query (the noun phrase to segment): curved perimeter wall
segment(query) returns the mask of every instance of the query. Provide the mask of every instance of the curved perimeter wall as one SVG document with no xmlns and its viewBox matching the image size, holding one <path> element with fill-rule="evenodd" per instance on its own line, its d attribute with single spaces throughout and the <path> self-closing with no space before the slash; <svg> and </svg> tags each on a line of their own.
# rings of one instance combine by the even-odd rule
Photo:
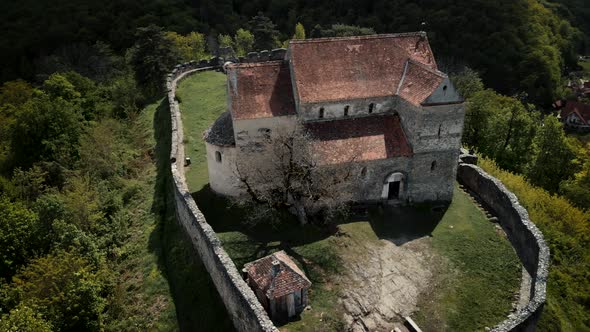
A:
<svg viewBox="0 0 590 332">
<path fill-rule="evenodd" d="M 221 243 L 192 198 L 185 180 L 184 161 L 183 128 L 179 105 L 175 98 L 177 83 L 185 77 L 199 71 L 220 69 L 223 63 L 222 59 L 214 58 L 209 61 L 193 62 L 178 65 L 167 78 L 166 85 L 172 125 L 170 158 L 172 179 L 171 184 L 175 201 L 176 219 L 181 224 L 209 273 L 222 299 L 235 327 L 239 331 L 278 331 L 257 299 L 253 292 L 244 281 L 234 263 L 222 247 Z M 530 294 L 527 305 L 496 326 L 491 330 L 496 332 L 513 331 L 533 331 L 541 314 L 546 297 L 546 286 L 549 264 L 549 250 L 540 231 L 530 220 L 527 211 L 521 206 L 516 197 L 497 179 L 491 176 L 478 167 L 470 164 L 459 163 L 457 176 L 459 181 L 482 199 L 499 216 L 499 222 L 508 236 L 521 261 L 531 278 Z M 273 50 L 270 57 L 284 54 L 282 50 Z"/>
<path fill-rule="evenodd" d="M 209 61 L 193 62 L 178 65 L 167 78 L 166 85 L 172 125 L 170 161 L 171 161 L 172 189 L 174 194 L 176 218 L 185 231 L 210 275 L 237 331 L 278 331 L 257 299 L 254 293 L 244 281 L 235 265 L 223 248 L 219 239 L 197 206 L 188 189 L 183 169 L 184 162 L 183 127 L 178 103 L 175 98 L 176 84 L 185 77 L 195 72 L 220 68 L 220 59 L 214 58 Z"/>
<path fill-rule="evenodd" d="M 477 166 L 461 163 L 459 166 L 457 175 L 460 182 L 477 195 L 498 215 L 499 222 L 506 233 L 523 265 L 530 276 L 530 294 L 527 305 L 496 326 L 491 330 L 496 332 L 513 331 L 534 331 L 541 314 L 546 298 L 546 284 L 550 259 L 549 249 L 539 229 L 530 221 L 528 213 L 519 203 L 517 197 L 504 186 L 501 181 L 491 176 Z"/>
</svg>

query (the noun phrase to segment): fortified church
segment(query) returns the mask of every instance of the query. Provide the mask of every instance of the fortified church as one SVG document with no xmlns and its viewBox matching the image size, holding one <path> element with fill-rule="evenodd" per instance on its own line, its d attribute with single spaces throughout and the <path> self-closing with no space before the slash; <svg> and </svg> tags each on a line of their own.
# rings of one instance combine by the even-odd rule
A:
<svg viewBox="0 0 590 332">
<path fill-rule="evenodd" d="M 311 146 L 321 165 L 332 166 L 352 162 L 356 173 L 352 178 L 355 201 L 389 201 L 403 204 L 428 201 L 450 201 L 452 197 L 464 120 L 463 100 L 446 75 L 439 71 L 425 32 L 351 37 L 292 40 L 284 56 L 280 60 L 255 63 L 239 63 L 226 65 L 228 98 L 228 109 L 205 134 L 210 184 L 213 191 L 223 195 L 236 196 L 243 193 L 235 172 L 236 162 L 245 153 L 260 153 L 261 158 L 267 158 L 264 153 L 250 148 L 279 130 L 301 124 L 312 137 Z"/>
</svg>

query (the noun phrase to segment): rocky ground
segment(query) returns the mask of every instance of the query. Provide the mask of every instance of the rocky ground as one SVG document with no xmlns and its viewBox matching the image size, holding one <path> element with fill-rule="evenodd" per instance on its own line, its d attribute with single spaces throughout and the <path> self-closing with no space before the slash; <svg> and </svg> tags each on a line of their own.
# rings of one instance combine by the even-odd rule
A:
<svg viewBox="0 0 590 332">
<path fill-rule="evenodd" d="M 368 244 L 367 249 L 367 254 L 348 261 L 346 267 L 349 272 L 341 281 L 349 291 L 341 296 L 340 300 L 345 310 L 344 316 L 346 321 L 348 331 L 391 331 L 402 322 L 404 316 L 410 316 L 416 310 L 420 294 L 426 292 L 434 281 L 435 270 L 438 264 L 430 245 L 430 240 L 427 236 L 406 242 L 395 239 L 381 239 L 378 244 Z"/>
</svg>

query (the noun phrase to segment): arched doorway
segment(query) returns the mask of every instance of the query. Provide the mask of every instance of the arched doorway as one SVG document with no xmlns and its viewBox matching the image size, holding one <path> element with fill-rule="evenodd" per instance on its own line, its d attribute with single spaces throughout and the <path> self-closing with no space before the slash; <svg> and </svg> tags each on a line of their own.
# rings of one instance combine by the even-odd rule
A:
<svg viewBox="0 0 590 332">
<path fill-rule="evenodd" d="M 382 198 L 388 200 L 399 200 L 403 196 L 404 188 L 404 183 L 405 177 L 403 173 L 398 172 L 394 172 L 386 177 L 384 182 L 382 194 Z"/>
</svg>

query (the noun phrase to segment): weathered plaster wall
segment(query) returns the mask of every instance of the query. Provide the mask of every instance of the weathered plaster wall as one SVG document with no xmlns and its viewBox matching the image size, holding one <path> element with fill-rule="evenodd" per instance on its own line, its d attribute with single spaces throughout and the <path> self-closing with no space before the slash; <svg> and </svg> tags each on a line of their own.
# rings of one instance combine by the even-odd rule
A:
<svg viewBox="0 0 590 332">
<path fill-rule="evenodd" d="M 542 234 L 539 230 L 530 220 L 528 213 L 520 204 L 516 196 L 512 193 L 497 179 L 491 176 L 477 166 L 461 163 L 458 170 L 458 180 L 482 199 L 498 215 L 500 224 L 506 233 L 523 265 L 531 278 L 530 294 L 527 305 L 496 326 L 491 330 L 496 332 L 513 331 L 534 331 L 538 320 L 541 314 L 546 298 L 546 285 L 550 260 L 549 251 Z"/>
<path fill-rule="evenodd" d="M 206 142 L 206 148 L 209 182 L 212 190 L 223 195 L 230 196 L 235 196 L 239 194 L 239 184 L 238 179 L 234 176 L 235 172 L 236 158 L 236 148 L 233 146 L 220 146 L 211 144 Z M 219 162 L 216 155 L 219 151 L 221 159 Z"/>
<path fill-rule="evenodd" d="M 283 116 L 279 117 L 250 119 L 234 120 L 234 131 L 236 146 L 241 147 L 246 147 L 254 144 L 258 144 L 266 140 L 267 135 L 274 135 L 281 132 L 284 134 L 290 132 L 296 127 L 297 121 L 296 116 Z"/>
<path fill-rule="evenodd" d="M 172 129 L 171 138 L 171 185 L 174 197 L 176 212 L 176 219 L 185 230 L 187 235 L 210 275 L 235 327 L 239 331 L 278 331 L 267 314 L 241 276 L 233 262 L 223 248 L 215 233 L 197 206 L 188 189 L 185 179 L 184 170 L 184 151 L 181 112 L 175 97 L 175 91 L 177 82 L 186 76 L 197 71 L 216 69 L 221 65 L 219 59 L 199 63 L 193 62 L 177 66 L 167 78 L 168 99 L 170 107 Z"/>
</svg>

